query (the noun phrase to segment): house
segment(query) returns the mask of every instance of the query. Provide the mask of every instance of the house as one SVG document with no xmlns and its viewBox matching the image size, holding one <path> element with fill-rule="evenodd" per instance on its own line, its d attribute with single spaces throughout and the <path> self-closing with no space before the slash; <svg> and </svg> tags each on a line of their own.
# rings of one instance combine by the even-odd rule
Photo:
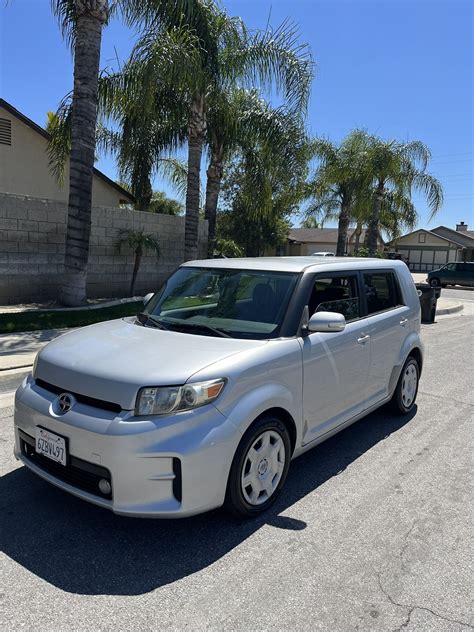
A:
<svg viewBox="0 0 474 632">
<path fill-rule="evenodd" d="M 65 172 L 64 186 L 60 186 L 54 176 L 50 173 L 48 161 L 47 148 L 50 136 L 44 129 L 16 109 L 4 99 L 0 99 L 0 192 L 54 200 L 67 201 L 69 173 L 67 168 Z M 94 167 L 92 201 L 93 206 L 117 207 L 121 204 L 133 203 L 133 196 L 100 171 Z"/>
<path fill-rule="evenodd" d="M 452 261 L 474 261 L 474 231 L 469 231 L 466 223 L 460 221 L 455 230 L 444 226 L 440 226 L 431 230 L 419 229 L 395 239 L 388 244 L 389 251 L 398 253 L 406 260 L 411 272 L 423 272 L 430 271 Z"/>
<path fill-rule="evenodd" d="M 338 232 L 338 228 L 323 228 L 319 229 L 313 228 L 292 228 L 289 233 L 286 246 L 280 254 L 293 255 L 311 255 L 316 252 L 322 251 L 335 253 L 337 244 Z M 356 243 L 356 228 L 349 228 L 346 246 L 346 254 L 351 254 L 354 252 Z M 360 246 L 362 246 L 367 232 L 363 229 L 359 239 Z M 378 248 L 384 248 L 384 242 L 379 235 L 378 242 Z"/>
</svg>

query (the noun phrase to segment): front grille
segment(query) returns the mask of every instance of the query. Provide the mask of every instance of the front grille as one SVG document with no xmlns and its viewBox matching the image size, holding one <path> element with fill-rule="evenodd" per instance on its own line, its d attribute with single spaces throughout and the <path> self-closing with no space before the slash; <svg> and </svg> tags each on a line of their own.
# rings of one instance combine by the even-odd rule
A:
<svg viewBox="0 0 474 632">
<path fill-rule="evenodd" d="M 68 458 L 68 464 L 64 466 L 51 460 L 43 455 L 36 453 L 35 448 L 35 439 L 20 429 L 19 434 L 22 454 L 32 463 L 44 471 L 50 474 L 56 478 L 79 489 L 83 490 L 102 498 L 112 499 L 112 490 L 109 494 L 105 494 L 100 491 L 98 484 L 101 479 L 107 480 L 112 488 L 111 476 L 110 472 L 105 468 L 70 455 Z"/>
<path fill-rule="evenodd" d="M 65 392 L 71 393 L 76 399 L 79 402 L 96 408 L 103 409 L 118 413 L 122 411 L 122 407 L 118 404 L 83 395 L 57 386 L 49 383 L 41 379 L 36 379 L 35 381 L 36 385 L 54 394 L 58 395 Z"/>
</svg>

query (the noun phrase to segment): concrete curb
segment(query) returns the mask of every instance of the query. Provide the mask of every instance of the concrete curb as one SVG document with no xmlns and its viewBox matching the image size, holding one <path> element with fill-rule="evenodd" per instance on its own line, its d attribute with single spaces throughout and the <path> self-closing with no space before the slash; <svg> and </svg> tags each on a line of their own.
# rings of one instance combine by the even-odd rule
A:
<svg viewBox="0 0 474 632">
<path fill-rule="evenodd" d="M 0 306 L 0 314 L 4 315 L 20 313 L 35 312 L 37 313 L 42 312 L 68 312 L 85 311 L 101 309 L 129 303 L 142 301 L 144 297 L 138 296 L 119 299 L 78 307 L 62 307 L 40 308 L 29 307 L 19 308 L 14 307 L 9 309 L 8 306 Z"/>
<path fill-rule="evenodd" d="M 443 307 L 437 308 L 436 313 L 437 317 L 439 315 L 445 315 L 454 313 L 462 311 L 464 309 L 464 305 L 462 303 L 458 302 L 450 306 Z"/>
</svg>

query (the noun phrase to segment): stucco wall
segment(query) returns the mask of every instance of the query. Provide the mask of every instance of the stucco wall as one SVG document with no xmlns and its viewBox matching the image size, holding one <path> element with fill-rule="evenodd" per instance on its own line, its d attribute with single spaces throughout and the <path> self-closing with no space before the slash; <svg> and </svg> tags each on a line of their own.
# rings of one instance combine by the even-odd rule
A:
<svg viewBox="0 0 474 632">
<path fill-rule="evenodd" d="M 67 205 L 63 202 L 20 196 L 0 194 L 0 304 L 55 299 L 63 270 Z M 128 295 L 134 260 L 133 251 L 125 250 L 118 256 L 114 251 L 113 245 L 119 228 L 142 229 L 158 237 L 161 249 L 161 257 L 149 254 L 143 258 L 136 285 L 136 293 L 141 294 L 157 290 L 166 277 L 184 260 L 184 218 L 106 207 L 93 207 L 88 279 L 88 296 L 93 297 L 120 297 Z M 207 222 L 201 221 L 199 228 L 199 257 L 205 257 L 207 245 Z"/>
<path fill-rule="evenodd" d="M 400 247 L 404 245 L 420 245 L 420 247 L 427 246 L 438 246 L 449 247 L 449 242 L 445 239 L 443 239 L 429 232 L 425 231 L 417 231 L 407 235 L 396 240 L 396 245 Z M 419 241 L 421 234 L 423 240 L 423 234 L 425 237 L 425 241 Z"/>
<path fill-rule="evenodd" d="M 18 119 L 5 109 L 0 106 L 0 117 L 11 121 L 11 146 L 0 143 L 0 192 L 57 200 L 67 201 L 68 194 L 69 168 L 65 173 L 65 184 L 61 189 L 49 170 L 46 139 L 23 122 Z M 118 207 L 122 196 L 118 191 L 94 174 L 93 183 L 93 205 Z"/>
</svg>

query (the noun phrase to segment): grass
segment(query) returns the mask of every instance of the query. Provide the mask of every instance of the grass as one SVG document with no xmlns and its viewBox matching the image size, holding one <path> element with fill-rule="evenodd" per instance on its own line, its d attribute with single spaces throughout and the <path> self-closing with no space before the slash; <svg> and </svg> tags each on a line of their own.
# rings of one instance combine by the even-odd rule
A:
<svg viewBox="0 0 474 632">
<path fill-rule="evenodd" d="M 0 333 L 8 333 L 73 327 L 77 327 L 136 314 L 143 309 L 143 303 L 139 301 L 106 308 L 91 310 L 69 312 L 59 311 L 8 313 L 0 314 Z"/>
</svg>

